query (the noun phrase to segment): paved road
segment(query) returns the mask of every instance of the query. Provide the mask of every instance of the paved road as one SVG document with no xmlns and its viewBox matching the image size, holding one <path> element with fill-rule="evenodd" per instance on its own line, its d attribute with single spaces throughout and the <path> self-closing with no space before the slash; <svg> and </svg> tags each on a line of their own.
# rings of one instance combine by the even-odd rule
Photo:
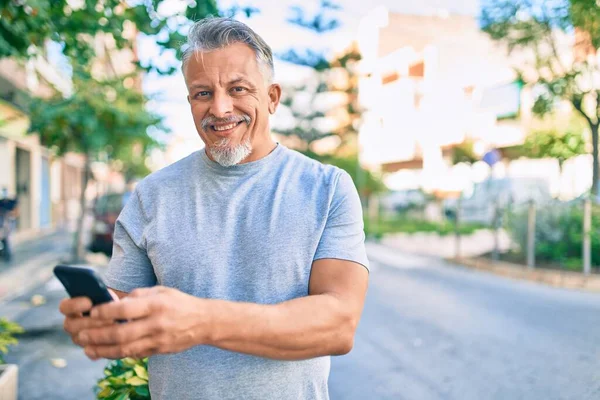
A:
<svg viewBox="0 0 600 400">
<path fill-rule="evenodd" d="M 444 265 L 440 262 L 417 257 L 395 255 L 387 249 L 371 246 L 372 258 L 381 261 L 374 264 L 367 301 L 352 354 L 333 359 L 330 385 L 331 399 L 399 399 L 419 400 L 452 399 L 461 400 L 502 399 L 566 399 L 573 400 L 600 399 L 600 295 L 557 289 L 526 282 L 518 282 L 490 275 Z"/>
</svg>

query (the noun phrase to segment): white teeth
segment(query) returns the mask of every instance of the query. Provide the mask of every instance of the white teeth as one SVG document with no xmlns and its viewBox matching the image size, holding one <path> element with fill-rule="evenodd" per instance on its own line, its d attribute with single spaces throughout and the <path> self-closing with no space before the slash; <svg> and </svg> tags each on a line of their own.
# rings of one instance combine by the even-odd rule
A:
<svg viewBox="0 0 600 400">
<path fill-rule="evenodd" d="M 228 130 L 234 128 L 237 124 L 238 123 L 234 123 L 224 126 L 213 126 L 213 129 L 217 131 L 221 131 Z"/>
</svg>

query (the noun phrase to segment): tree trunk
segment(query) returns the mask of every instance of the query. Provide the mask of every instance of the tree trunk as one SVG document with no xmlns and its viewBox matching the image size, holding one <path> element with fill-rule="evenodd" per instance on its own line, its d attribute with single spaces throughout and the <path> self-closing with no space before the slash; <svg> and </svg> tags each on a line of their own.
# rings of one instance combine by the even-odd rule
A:
<svg viewBox="0 0 600 400">
<path fill-rule="evenodd" d="M 72 253 L 72 258 L 75 263 L 83 262 L 85 258 L 84 228 L 84 224 L 86 213 L 86 199 L 85 194 L 88 184 L 91 169 L 90 162 L 90 157 L 88 153 L 84 153 L 84 174 L 81 187 L 80 198 L 80 214 L 78 219 L 77 228 L 74 241 Z"/>
<path fill-rule="evenodd" d="M 599 140 L 599 132 L 600 120 L 595 124 L 590 124 L 592 134 L 593 152 L 593 171 L 592 194 L 595 198 L 598 194 L 598 186 L 600 177 L 599 175 L 600 171 L 599 162 L 600 153 L 599 149 L 600 145 Z"/>
</svg>

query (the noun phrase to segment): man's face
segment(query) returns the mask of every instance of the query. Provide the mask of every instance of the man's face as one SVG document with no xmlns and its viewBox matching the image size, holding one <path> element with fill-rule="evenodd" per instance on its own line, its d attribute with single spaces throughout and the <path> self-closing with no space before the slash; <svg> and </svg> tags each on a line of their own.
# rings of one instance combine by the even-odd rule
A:
<svg viewBox="0 0 600 400">
<path fill-rule="evenodd" d="M 278 105 L 281 91 L 279 85 L 267 83 L 253 50 L 245 44 L 237 43 L 222 49 L 195 54 L 188 60 L 184 73 L 189 94 L 188 98 L 196 128 L 207 149 L 207 154 L 214 160 L 225 166 L 234 165 L 244 161 L 252 161 L 251 153 L 266 146 L 271 142 L 269 124 L 269 114 L 273 113 Z"/>
</svg>

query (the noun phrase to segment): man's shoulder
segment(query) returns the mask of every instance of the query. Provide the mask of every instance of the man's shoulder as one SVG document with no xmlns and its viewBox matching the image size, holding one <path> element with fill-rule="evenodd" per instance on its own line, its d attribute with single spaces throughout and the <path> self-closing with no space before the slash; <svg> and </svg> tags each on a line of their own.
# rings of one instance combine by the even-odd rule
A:
<svg viewBox="0 0 600 400">
<path fill-rule="evenodd" d="M 295 150 L 287 149 L 288 153 L 288 163 L 292 166 L 294 170 L 299 172 L 303 180 L 307 179 L 313 181 L 317 181 L 321 183 L 330 184 L 338 180 L 341 175 L 345 173 L 345 171 L 333 165 L 323 163 L 307 156 Z"/>
</svg>

